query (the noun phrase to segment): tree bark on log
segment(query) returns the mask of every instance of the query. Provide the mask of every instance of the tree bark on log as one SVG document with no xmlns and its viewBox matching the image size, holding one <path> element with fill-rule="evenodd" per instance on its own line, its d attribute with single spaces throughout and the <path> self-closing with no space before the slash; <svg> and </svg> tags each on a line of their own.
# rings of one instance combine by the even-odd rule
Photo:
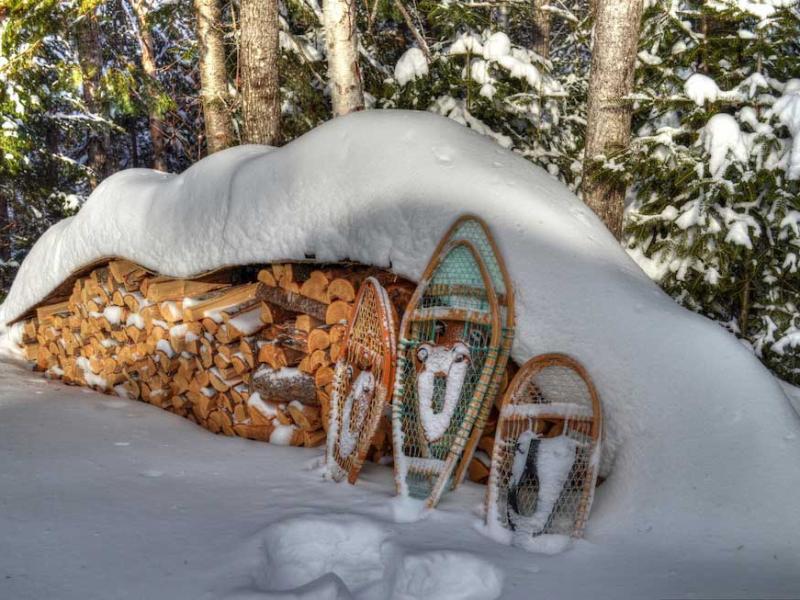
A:
<svg viewBox="0 0 800 600">
<path fill-rule="evenodd" d="M 137 21 L 138 29 L 138 39 L 141 55 L 142 67 L 144 72 L 151 81 L 154 88 L 158 89 L 158 77 L 154 49 L 154 41 L 147 20 L 148 9 L 144 0 L 132 0 L 131 4 Z M 151 165 L 154 169 L 166 172 L 164 122 L 159 115 L 156 108 L 152 107 L 148 109 L 149 128 L 151 140 L 153 160 Z"/>
<path fill-rule="evenodd" d="M 299 371 L 293 368 L 282 368 L 276 370 L 263 365 L 252 375 L 251 386 L 251 393 L 258 393 L 263 400 L 285 403 L 297 401 L 304 405 L 314 406 L 319 404 L 317 397 L 316 388 L 313 376 Z"/>
<path fill-rule="evenodd" d="M 356 23 L 356 0 L 325 0 L 323 7 L 323 20 L 326 39 L 329 78 L 333 112 L 334 116 L 341 116 L 364 108 L 364 98 L 358 58 L 358 43 Z"/>
<path fill-rule="evenodd" d="M 601 218 L 617 239 L 621 239 L 625 190 L 625 186 L 608 180 L 597 174 L 597 166 L 592 162 L 599 156 L 611 156 L 627 149 L 630 139 L 632 108 L 626 98 L 633 90 L 635 64 L 642 14 L 642 0 L 596 0 L 595 22 L 588 104 L 583 184 L 583 201 Z"/>
<path fill-rule="evenodd" d="M 277 0 L 241 0 L 241 25 L 240 60 L 242 83 L 243 142 L 259 144 L 275 145 L 279 142 L 280 130 L 279 43 L 279 17 Z"/>
<path fill-rule="evenodd" d="M 233 145 L 234 140 L 233 127 L 229 112 L 230 104 L 225 59 L 224 41 L 222 32 L 220 0 L 193 0 L 196 13 L 201 83 L 201 98 L 205 123 L 206 143 L 209 155 Z"/>
</svg>

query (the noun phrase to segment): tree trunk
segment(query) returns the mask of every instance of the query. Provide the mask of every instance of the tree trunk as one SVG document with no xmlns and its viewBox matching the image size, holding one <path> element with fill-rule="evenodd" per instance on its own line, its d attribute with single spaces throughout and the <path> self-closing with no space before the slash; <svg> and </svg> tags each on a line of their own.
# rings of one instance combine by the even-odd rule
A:
<svg viewBox="0 0 800 600">
<path fill-rule="evenodd" d="M 208 154 L 213 153 L 233 145 L 234 139 L 233 129 L 229 111 L 229 100 L 224 43 L 221 25 L 221 10 L 219 0 L 194 0 L 196 14 L 200 64 L 201 88 L 200 94 L 203 108 Z"/>
<path fill-rule="evenodd" d="M 551 23 L 551 12 L 545 8 L 550 4 L 550 0 L 533 0 L 534 37 L 533 50 L 538 54 L 544 58 L 548 58 L 549 54 Z"/>
<path fill-rule="evenodd" d="M 241 0 L 240 18 L 241 22 L 240 63 L 242 82 L 243 141 L 249 143 L 275 145 L 279 142 L 280 128 L 280 93 L 278 68 L 279 60 L 279 20 L 277 0 Z"/>
<path fill-rule="evenodd" d="M 88 111 L 94 115 L 101 115 L 102 109 L 100 98 L 101 72 L 103 62 L 102 49 L 100 41 L 99 28 L 96 16 L 93 11 L 86 14 L 78 21 L 76 30 L 78 57 L 82 78 L 82 90 L 83 100 Z M 109 174 L 109 159 L 110 137 L 105 125 L 101 125 L 103 131 L 97 131 L 94 127 L 90 127 L 88 133 L 87 151 L 90 183 L 93 188 Z"/>
<path fill-rule="evenodd" d="M 356 0 L 325 0 L 323 6 L 329 77 L 333 112 L 334 116 L 341 116 L 364 108 L 364 102 L 361 78 L 358 60 L 358 42 L 356 26 Z"/>
<path fill-rule="evenodd" d="M 601 155 L 610 156 L 628 148 L 630 137 L 632 106 L 625 98 L 633 91 L 634 74 L 642 12 L 642 0 L 597 0 L 588 103 L 584 166 L 583 191 L 584 202 L 598 215 L 617 238 L 621 239 L 624 205 L 625 185 L 604 179 L 597 172 L 592 160 Z"/>
<path fill-rule="evenodd" d="M 4 188 L 0 187 L 0 263 L 6 263 L 11 258 L 11 227 L 8 209 L 8 199 L 7 192 Z M 4 269 L 0 269 L 0 295 L 10 287 L 11 281 L 6 278 L 11 276 Z"/>
<path fill-rule="evenodd" d="M 158 89 L 158 81 L 153 38 L 147 23 L 147 7 L 144 0 L 132 0 L 132 7 L 138 23 L 138 38 L 141 54 L 142 66 L 145 73 L 151 80 L 154 89 Z M 150 134 L 151 138 L 153 159 L 152 165 L 155 170 L 167 171 L 165 152 L 165 145 L 164 123 L 158 114 L 156 109 L 151 108 L 148 112 Z"/>
</svg>

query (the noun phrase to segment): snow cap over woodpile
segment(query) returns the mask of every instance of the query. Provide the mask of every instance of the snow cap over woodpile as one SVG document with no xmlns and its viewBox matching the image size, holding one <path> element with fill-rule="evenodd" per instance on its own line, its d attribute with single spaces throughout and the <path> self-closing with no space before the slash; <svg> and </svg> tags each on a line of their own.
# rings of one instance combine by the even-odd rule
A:
<svg viewBox="0 0 800 600">
<path fill-rule="evenodd" d="M 101 184 L 77 216 L 55 225 L 37 243 L 22 266 L 0 314 L 0 321 L 12 320 L 37 302 L 74 270 L 104 256 L 121 256 L 168 275 L 187 276 L 225 265 L 311 258 L 320 261 L 349 259 L 384 267 L 414 279 L 420 276 L 440 236 L 460 213 L 476 213 L 487 220 L 505 257 L 517 291 L 517 334 L 512 355 L 519 363 L 538 353 L 564 351 L 584 363 L 598 385 L 606 415 L 603 473 L 610 477 L 598 490 L 588 538 L 622 530 L 641 532 L 643 543 L 659 543 L 662 535 L 721 536 L 725 544 L 770 542 L 770 549 L 799 553 L 800 504 L 793 501 L 800 486 L 798 420 L 780 388 L 757 360 L 722 328 L 677 306 L 642 273 L 588 208 L 545 172 L 474 132 L 430 113 L 370 111 L 333 120 L 277 151 L 248 145 L 215 154 L 177 176 L 142 170 L 121 171 Z"/>
</svg>

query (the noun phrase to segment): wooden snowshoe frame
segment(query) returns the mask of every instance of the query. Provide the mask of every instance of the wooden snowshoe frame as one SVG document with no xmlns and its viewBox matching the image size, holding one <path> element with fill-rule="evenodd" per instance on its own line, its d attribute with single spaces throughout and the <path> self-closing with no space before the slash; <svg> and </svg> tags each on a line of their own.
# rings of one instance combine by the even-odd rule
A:
<svg viewBox="0 0 800 600">
<path fill-rule="evenodd" d="M 595 386 L 584 367 L 571 357 L 561 354 L 544 354 L 529 360 L 516 375 L 505 394 L 496 433 L 490 478 L 487 493 L 486 519 L 512 531 L 514 536 L 536 536 L 544 534 L 560 534 L 578 538 L 582 536 L 591 506 L 598 470 L 602 431 L 602 408 Z M 547 509 L 539 506 L 541 486 L 538 457 L 541 443 L 557 439 L 565 441 L 563 446 L 574 452 L 574 460 L 565 475 L 560 492 L 550 495 L 551 506 L 544 520 L 536 511 Z M 520 524 L 532 516 L 539 525 L 529 532 Z M 519 465 L 525 465 L 521 473 Z"/>
<path fill-rule="evenodd" d="M 428 507 L 434 507 L 451 483 L 455 470 L 482 411 L 490 389 L 497 359 L 500 353 L 501 327 L 498 303 L 491 276 L 478 250 L 469 240 L 454 240 L 441 249 L 429 263 L 403 317 L 398 348 L 398 362 L 393 399 L 393 434 L 395 477 L 399 494 L 426 499 Z M 441 357 L 451 353 L 453 360 L 448 373 L 427 371 L 429 365 L 422 363 L 422 351 Z M 462 378 L 449 389 L 456 362 Z M 427 400 L 419 398 L 420 384 L 430 394 Z M 432 428 L 440 428 L 439 433 L 429 440 Z M 447 417 L 448 397 L 452 401 Z M 464 371 L 463 360 L 469 364 Z"/>
<path fill-rule="evenodd" d="M 433 256 L 437 256 L 449 242 L 457 240 L 466 240 L 472 243 L 479 253 L 491 278 L 493 287 L 497 297 L 500 320 L 502 330 L 500 348 L 489 390 L 471 435 L 456 469 L 452 484 L 453 489 L 463 482 L 487 421 L 493 404 L 497 399 L 506 371 L 507 362 L 510 354 L 515 332 L 515 296 L 512 283 L 502 256 L 486 222 L 478 216 L 467 214 L 461 216 L 453 223 L 437 246 Z"/>
<path fill-rule="evenodd" d="M 394 382 L 396 359 L 396 319 L 393 308 L 386 291 L 375 278 L 369 276 L 361 286 L 355 301 L 354 317 L 346 332 L 344 351 L 335 368 L 328 435 L 327 460 L 331 476 L 338 481 L 347 475 L 349 483 L 355 484 L 381 420 Z M 368 382 L 368 388 L 363 385 L 355 387 L 358 382 Z"/>
</svg>

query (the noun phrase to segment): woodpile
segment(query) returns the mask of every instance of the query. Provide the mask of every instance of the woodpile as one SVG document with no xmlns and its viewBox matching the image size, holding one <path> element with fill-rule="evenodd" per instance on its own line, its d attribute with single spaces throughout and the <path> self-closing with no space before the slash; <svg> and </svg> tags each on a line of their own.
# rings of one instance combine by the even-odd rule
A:
<svg viewBox="0 0 800 600">
<path fill-rule="evenodd" d="M 359 286 L 369 276 L 377 277 L 388 292 L 398 314 L 402 315 L 415 285 L 386 271 L 360 265 L 275 264 L 259 269 L 228 269 L 191 280 L 160 276 L 126 260 L 114 260 L 76 279 L 68 297 L 51 298 L 23 322 L 24 356 L 50 377 L 72 385 L 85 385 L 103 392 L 141 400 L 192 420 L 213 432 L 288 445 L 313 447 L 325 444 L 335 363 L 343 349 L 345 333 Z M 495 430 L 488 427 L 467 473 L 472 480 L 486 482 Z M 368 458 L 376 462 L 388 462 L 391 456 L 391 422 L 385 415 Z"/>
</svg>

